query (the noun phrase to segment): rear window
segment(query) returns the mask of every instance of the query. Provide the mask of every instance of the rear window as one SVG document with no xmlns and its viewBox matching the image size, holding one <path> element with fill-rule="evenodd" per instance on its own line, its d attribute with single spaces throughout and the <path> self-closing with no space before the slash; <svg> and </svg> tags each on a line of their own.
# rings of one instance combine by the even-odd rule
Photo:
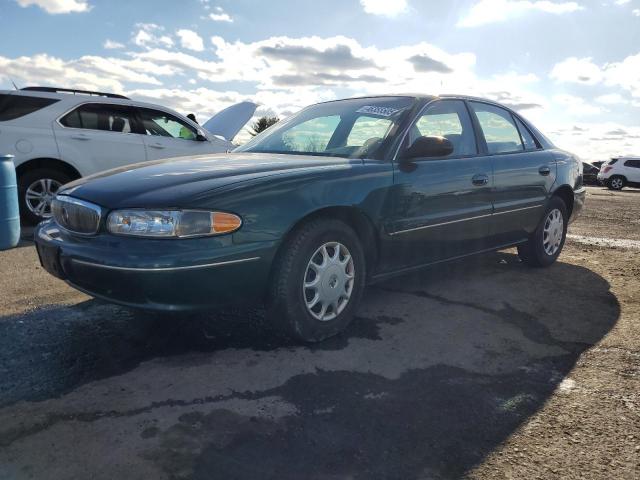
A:
<svg viewBox="0 0 640 480">
<path fill-rule="evenodd" d="M 37 111 L 58 101 L 57 99 L 18 95 L 4 94 L 0 94 L 0 121 L 6 121 L 16 119 Z"/>
<path fill-rule="evenodd" d="M 615 164 L 618 160 L 617 158 L 612 158 L 608 163 L 607 161 L 607 165 L 611 165 Z"/>
</svg>

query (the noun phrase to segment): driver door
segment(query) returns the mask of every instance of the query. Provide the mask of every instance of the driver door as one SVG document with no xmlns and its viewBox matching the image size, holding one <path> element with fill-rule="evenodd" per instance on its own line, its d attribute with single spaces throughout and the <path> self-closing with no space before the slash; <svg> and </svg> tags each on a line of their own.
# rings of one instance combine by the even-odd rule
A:
<svg viewBox="0 0 640 480">
<path fill-rule="evenodd" d="M 140 119 L 144 132 L 143 138 L 146 148 L 148 160 L 155 160 L 159 159 L 219 152 L 225 150 L 209 141 L 197 139 L 198 133 L 197 129 L 173 115 L 163 111 L 147 108 L 137 108 Z"/>
<path fill-rule="evenodd" d="M 478 154 L 476 136 L 467 107 L 462 100 L 447 99 L 434 102 L 427 106 L 416 119 L 404 141 L 394 165 L 393 216 L 386 229 L 392 238 L 392 258 L 390 262 L 401 268 L 420 265 L 479 251 L 486 247 L 485 242 L 490 230 L 490 222 L 493 209 L 491 194 L 493 183 L 491 158 Z M 419 136 L 437 136 L 447 138 L 454 146 L 453 152 L 445 157 L 401 159 L 404 153 Z"/>
</svg>

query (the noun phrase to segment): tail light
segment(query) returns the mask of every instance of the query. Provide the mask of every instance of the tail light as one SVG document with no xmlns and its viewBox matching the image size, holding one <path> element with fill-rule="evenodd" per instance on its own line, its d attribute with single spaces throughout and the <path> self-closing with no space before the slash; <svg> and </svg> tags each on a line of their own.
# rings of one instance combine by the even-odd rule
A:
<svg viewBox="0 0 640 480">
<path fill-rule="evenodd" d="M 613 168 L 610 166 L 605 166 L 602 171 L 602 173 L 606 173 L 610 171 Z"/>
</svg>

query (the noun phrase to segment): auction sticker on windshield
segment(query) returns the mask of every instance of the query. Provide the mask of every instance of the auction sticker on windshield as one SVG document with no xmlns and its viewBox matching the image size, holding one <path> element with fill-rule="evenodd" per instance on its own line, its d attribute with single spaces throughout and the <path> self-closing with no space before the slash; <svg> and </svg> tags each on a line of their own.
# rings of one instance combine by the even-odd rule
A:
<svg viewBox="0 0 640 480">
<path fill-rule="evenodd" d="M 370 106 L 364 106 L 360 108 L 355 112 L 386 117 L 391 116 L 400 110 L 390 107 Z"/>
</svg>

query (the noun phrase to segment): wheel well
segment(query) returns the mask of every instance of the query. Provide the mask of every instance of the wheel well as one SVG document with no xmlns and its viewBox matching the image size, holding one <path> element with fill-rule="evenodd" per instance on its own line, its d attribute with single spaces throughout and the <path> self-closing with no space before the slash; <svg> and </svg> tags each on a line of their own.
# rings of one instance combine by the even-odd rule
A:
<svg viewBox="0 0 640 480">
<path fill-rule="evenodd" d="M 37 159 L 33 159 L 23 163 L 16 167 L 16 175 L 19 177 L 24 174 L 35 169 L 44 168 L 51 168 L 65 173 L 73 180 L 81 177 L 81 174 L 71 165 L 61 160 L 49 158 L 39 158 Z"/>
<path fill-rule="evenodd" d="M 376 228 L 371 220 L 365 213 L 354 207 L 338 206 L 326 207 L 315 211 L 298 220 L 289 230 L 283 238 L 276 254 L 276 261 L 281 252 L 282 248 L 293 234 L 304 224 L 308 222 L 319 218 L 336 219 L 340 220 L 352 227 L 360 240 L 364 251 L 368 267 L 369 275 L 372 271 L 372 267 L 376 265 L 378 258 L 380 246 Z M 273 265 L 277 262 L 274 260 Z"/>
<path fill-rule="evenodd" d="M 565 185 L 558 188 L 553 194 L 553 196 L 557 196 L 563 200 L 567 208 L 567 212 L 569 217 L 571 217 L 574 201 L 574 194 L 572 188 L 566 185 Z"/>
</svg>

